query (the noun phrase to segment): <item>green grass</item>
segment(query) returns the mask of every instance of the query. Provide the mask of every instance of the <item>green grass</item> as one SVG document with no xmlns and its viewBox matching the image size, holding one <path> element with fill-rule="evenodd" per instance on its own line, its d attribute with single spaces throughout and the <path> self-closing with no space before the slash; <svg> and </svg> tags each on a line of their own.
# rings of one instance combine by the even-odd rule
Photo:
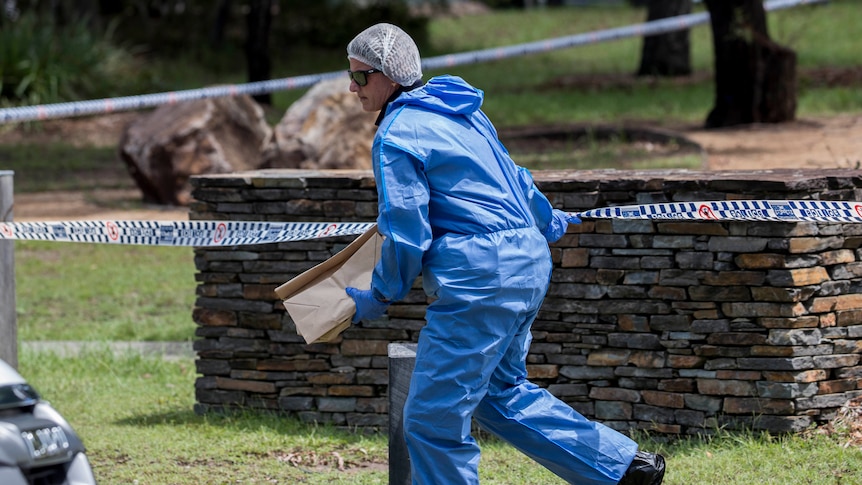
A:
<svg viewBox="0 0 862 485">
<path fill-rule="evenodd" d="M 16 282 L 19 340 L 152 341 L 185 341 L 193 339 L 195 326 L 191 318 L 195 295 L 193 251 L 187 248 L 140 246 L 119 246 L 100 244 L 17 241 L 15 245 Z"/>
<path fill-rule="evenodd" d="M 691 438 L 674 443 L 667 448 L 669 463 L 667 485 L 688 483 L 695 484 L 749 484 L 782 485 L 792 484 L 855 485 L 862 483 L 862 475 L 858 474 L 862 466 L 862 450 L 857 446 L 844 446 L 839 437 L 816 436 L 809 438 L 789 435 L 776 437 L 765 433 L 720 431 L 717 437 L 706 439 Z"/>
<path fill-rule="evenodd" d="M 185 359 L 167 361 L 130 355 L 114 356 L 108 352 L 93 351 L 76 358 L 61 358 L 49 353 L 28 352 L 21 355 L 21 372 L 70 422 L 85 442 L 98 480 L 102 483 L 121 484 L 130 483 L 165 484 L 241 483 L 378 484 L 387 482 L 388 437 L 381 434 L 352 433 L 322 425 L 303 424 L 294 419 L 252 412 L 227 415 L 198 415 L 193 412 L 195 375 L 193 361 Z M 509 450 L 498 443 L 488 449 L 487 483 L 509 484 L 507 475 L 498 475 L 495 464 L 504 464 L 505 469 L 529 479 L 518 483 L 549 483 L 550 474 L 523 456 L 509 461 Z M 345 471 L 338 470 L 339 456 L 344 461 Z"/>
<path fill-rule="evenodd" d="M 696 170 L 703 168 L 703 159 L 698 155 L 690 155 L 667 157 L 634 158 L 638 154 L 629 154 L 624 163 L 618 163 L 621 157 L 631 152 L 621 152 L 612 147 L 608 147 L 597 152 L 590 156 L 581 157 L 577 155 L 578 151 L 568 152 L 546 153 L 517 155 L 513 154 L 518 160 L 520 165 L 531 170 L 586 170 L 606 168 L 610 165 L 617 165 L 620 170 L 638 170 L 678 168 Z"/>
<path fill-rule="evenodd" d="M 628 38 L 619 40 L 479 64 L 458 66 L 428 73 L 433 75 L 445 72 L 459 75 L 486 91 L 485 111 L 499 127 L 539 123 L 581 121 L 606 122 L 624 119 L 660 124 L 702 122 L 713 105 L 714 86 L 710 75 L 688 82 L 634 78 L 640 59 L 642 39 Z M 771 37 L 777 42 L 795 49 L 799 57 L 800 88 L 798 116 L 822 115 L 862 110 L 862 96 L 857 89 L 826 89 L 804 82 L 807 72 L 816 68 L 862 65 L 856 40 L 862 37 L 862 23 L 858 22 L 859 4 L 854 0 L 836 0 L 827 5 L 799 7 L 768 13 Z M 481 49 L 585 32 L 643 22 L 646 18 L 644 10 L 625 8 L 573 8 L 569 9 L 500 12 L 490 16 L 439 19 L 431 23 L 431 36 L 435 46 L 430 55 Z M 713 63 L 712 36 L 708 23 L 691 30 L 691 58 L 694 72 L 711 72 Z M 576 82 L 596 76 L 597 80 L 590 88 Z"/>
<path fill-rule="evenodd" d="M 0 145 L 0 168 L 15 171 L 14 188 L 16 193 L 27 193 L 72 190 L 130 189 L 136 186 L 118 156 L 116 147 L 78 146 L 66 143 L 27 143 L 8 145 Z"/>
<path fill-rule="evenodd" d="M 288 417 L 252 412 L 227 415 L 200 415 L 193 413 L 195 373 L 192 359 L 162 360 L 129 354 L 116 356 L 107 351 L 92 350 L 76 358 L 60 357 L 52 353 L 28 351 L 20 355 L 20 371 L 70 422 L 83 439 L 99 482 L 108 484 L 189 485 L 239 483 L 388 484 L 388 436 L 381 434 L 354 433 L 324 425 L 306 424 Z M 686 438 L 676 441 L 640 434 L 634 437 L 643 449 L 660 451 L 667 459 L 666 485 L 714 484 L 731 485 L 772 484 L 852 485 L 862 483 L 862 448 L 845 445 L 849 435 L 775 436 L 761 433 L 718 431 L 710 438 Z M 478 437 L 482 451 L 480 483 L 499 485 L 524 484 L 547 485 L 565 483 L 508 445 L 480 433 Z M 339 459 L 345 467 L 339 471 Z"/>
<path fill-rule="evenodd" d="M 584 124 L 557 126 L 542 130 L 516 130 L 500 132 L 500 136 L 512 157 L 518 164 L 532 170 L 580 169 L 585 170 L 612 168 L 621 170 L 670 168 L 703 169 L 706 159 L 700 148 L 671 137 L 659 139 L 656 133 L 634 128 Z"/>
</svg>

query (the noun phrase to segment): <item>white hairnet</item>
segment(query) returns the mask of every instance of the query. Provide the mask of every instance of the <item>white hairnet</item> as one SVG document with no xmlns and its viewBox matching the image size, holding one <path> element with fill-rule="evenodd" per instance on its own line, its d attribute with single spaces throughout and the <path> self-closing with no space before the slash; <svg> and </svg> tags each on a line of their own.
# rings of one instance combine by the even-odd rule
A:
<svg viewBox="0 0 862 485">
<path fill-rule="evenodd" d="M 365 30 L 356 36 L 347 46 L 348 57 L 357 60 L 383 72 L 391 80 L 403 86 L 410 86 L 422 79 L 421 61 L 419 51 L 413 39 L 405 32 L 397 26 L 386 23 L 379 23 Z"/>
</svg>

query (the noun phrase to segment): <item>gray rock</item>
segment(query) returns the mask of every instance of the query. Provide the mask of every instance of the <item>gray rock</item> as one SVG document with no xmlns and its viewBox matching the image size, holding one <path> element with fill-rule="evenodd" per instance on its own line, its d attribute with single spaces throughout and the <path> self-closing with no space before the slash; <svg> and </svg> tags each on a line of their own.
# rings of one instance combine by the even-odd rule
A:
<svg viewBox="0 0 862 485">
<path fill-rule="evenodd" d="M 322 81 L 316 84 L 301 98 L 289 107 L 282 119 L 274 128 L 274 143 L 267 148 L 261 168 L 340 169 L 371 169 L 371 146 L 376 128 L 374 124 L 378 112 L 364 112 L 359 101 L 354 93 L 349 92 L 349 83 L 346 77 Z"/>
<path fill-rule="evenodd" d="M 266 123 L 262 108 L 249 96 L 238 96 L 197 100 L 162 106 L 130 123 L 123 133 L 119 147 L 119 154 L 142 193 L 145 202 L 168 205 L 186 205 L 190 200 L 189 178 L 194 175 L 226 173 L 257 168 L 264 147 L 271 143 L 273 129 Z"/>
</svg>

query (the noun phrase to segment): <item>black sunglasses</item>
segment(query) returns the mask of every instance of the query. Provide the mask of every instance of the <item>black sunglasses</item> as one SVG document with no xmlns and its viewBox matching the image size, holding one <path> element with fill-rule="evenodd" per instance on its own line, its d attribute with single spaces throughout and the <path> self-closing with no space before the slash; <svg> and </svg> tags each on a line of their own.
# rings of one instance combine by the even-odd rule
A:
<svg viewBox="0 0 862 485">
<path fill-rule="evenodd" d="M 372 69 L 361 71 L 363 70 L 353 71 L 349 70 L 347 71 L 349 79 L 355 81 L 357 85 L 361 86 L 365 86 L 368 82 L 367 75 L 379 72 L 381 72 L 379 69 Z"/>
</svg>

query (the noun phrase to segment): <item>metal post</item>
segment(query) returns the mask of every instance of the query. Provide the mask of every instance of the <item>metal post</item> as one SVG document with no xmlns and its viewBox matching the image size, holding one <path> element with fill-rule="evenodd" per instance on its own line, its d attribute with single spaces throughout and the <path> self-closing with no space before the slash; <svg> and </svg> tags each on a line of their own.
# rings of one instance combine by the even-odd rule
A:
<svg viewBox="0 0 862 485">
<path fill-rule="evenodd" d="M 15 290 L 14 252 L 14 241 L 8 240 L 0 240 L 0 358 L 16 369 L 18 364 L 16 307 Z M 15 172 L 0 170 L 0 222 L 10 222 L 14 219 L 12 215 L 13 201 L 13 176 Z"/>
<path fill-rule="evenodd" d="M 415 363 L 417 344 L 408 344 L 394 343 L 388 345 L 389 367 L 389 485 L 409 485 L 411 481 L 411 469 L 409 457 L 403 433 L 403 410 L 410 384 L 411 378 Z"/>
</svg>

